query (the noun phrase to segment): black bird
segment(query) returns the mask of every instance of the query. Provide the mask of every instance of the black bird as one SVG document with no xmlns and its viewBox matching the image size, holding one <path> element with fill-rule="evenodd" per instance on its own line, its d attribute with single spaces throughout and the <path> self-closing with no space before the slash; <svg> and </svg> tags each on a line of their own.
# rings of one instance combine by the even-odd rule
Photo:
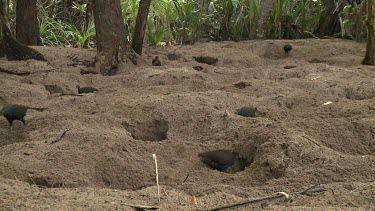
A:
<svg viewBox="0 0 375 211">
<path fill-rule="evenodd" d="M 75 86 L 77 87 L 78 91 L 79 94 L 88 93 L 92 93 L 96 91 L 100 91 L 99 90 L 93 87 L 80 87 L 79 85 Z"/>
<path fill-rule="evenodd" d="M 152 65 L 155 66 L 161 66 L 161 61 L 160 61 L 158 56 L 156 56 L 152 61 Z"/>
<path fill-rule="evenodd" d="M 230 167 L 234 164 L 236 157 L 234 153 L 232 151 L 228 150 L 212 150 L 214 151 L 210 151 L 204 152 L 199 154 L 200 159 L 201 157 L 202 162 L 209 166 L 211 168 L 220 171 L 224 172 Z"/>
<path fill-rule="evenodd" d="M 218 58 L 208 57 L 210 56 L 205 56 L 197 57 L 193 56 L 194 59 L 199 63 L 204 63 L 210 65 L 216 64 L 218 60 Z"/>
<path fill-rule="evenodd" d="M 293 49 L 291 45 L 289 44 L 285 44 L 287 45 L 284 45 L 283 49 L 286 54 L 288 54 L 290 50 L 291 51 Z"/>
<path fill-rule="evenodd" d="M 238 111 L 238 115 L 245 117 L 255 117 L 257 109 L 258 108 L 250 106 L 248 107 L 243 107 Z"/>
<path fill-rule="evenodd" d="M 11 127 L 13 123 L 13 121 L 17 120 L 21 121 L 25 126 L 26 124 L 24 117 L 26 116 L 26 114 L 28 109 L 31 109 L 39 111 L 43 111 L 47 108 L 38 108 L 30 107 L 22 105 L 12 104 L 8 104 L 4 106 L 0 112 L 7 120 L 9 122 L 9 126 Z"/>
</svg>

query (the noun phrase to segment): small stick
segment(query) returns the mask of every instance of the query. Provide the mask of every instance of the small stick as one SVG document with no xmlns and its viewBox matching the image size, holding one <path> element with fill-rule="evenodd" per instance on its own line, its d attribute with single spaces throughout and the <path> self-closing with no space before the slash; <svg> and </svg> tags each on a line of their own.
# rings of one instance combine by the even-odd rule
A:
<svg viewBox="0 0 375 211">
<path fill-rule="evenodd" d="M 21 76 L 24 75 L 29 75 L 32 73 L 28 71 L 22 71 L 18 72 L 14 70 L 8 70 L 0 67 L 0 72 L 6 73 L 9 74 L 17 75 Z"/>
<path fill-rule="evenodd" d="M 60 96 L 85 96 L 81 94 L 75 94 L 65 93 L 61 93 Z"/>
<path fill-rule="evenodd" d="M 163 189 L 163 192 L 165 196 L 169 196 L 165 189 Z"/>
<path fill-rule="evenodd" d="M 321 145 L 314 140 L 306 136 L 302 135 L 302 137 L 312 142 L 318 146 L 321 147 Z"/>
<path fill-rule="evenodd" d="M 158 201 L 160 204 L 160 190 L 159 186 L 158 173 L 158 168 L 156 154 L 153 154 L 153 158 L 155 162 L 155 167 L 156 177 L 157 187 Z"/>
<path fill-rule="evenodd" d="M 283 192 L 278 192 L 277 195 L 265 197 L 251 200 L 245 202 L 235 203 L 237 204 L 228 205 L 220 207 L 212 208 L 213 209 L 208 209 L 208 211 L 213 211 L 226 209 L 235 207 L 240 206 L 241 206 L 258 202 L 280 198 L 285 197 L 285 199 L 288 199 L 289 195 L 287 193 Z"/>
<path fill-rule="evenodd" d="M 65 130 L 60 137 L 55 140 L 50 143 L 53 144 L 54 144 L 60 141 L 65 135 L 68 130 Z"/>
<path fill-rule="evenodd" d="M 189 177 L 191 175 L 189 174 L 188 173 L 186 177 L 182 183 L 185 183 Z"/>
<path fill-rule="evenodd" d="M 129 206 L 135 208 L 137 208 L 143 210 L 145 209 L 154 210 L 158 209 L 158 207 L 145 205 L 133 204 L 123 203 L 124 205 Z"/>
<path fill-rule="evenodd" d="M 317 185 L 313 185 L 315 186 L 312 186 L 301 192 L 299 194 L 303 195 L 312 196 L 310 195 L 321 193 L 327 191 L 327 189 L 325 187 Z"/>
</svg>

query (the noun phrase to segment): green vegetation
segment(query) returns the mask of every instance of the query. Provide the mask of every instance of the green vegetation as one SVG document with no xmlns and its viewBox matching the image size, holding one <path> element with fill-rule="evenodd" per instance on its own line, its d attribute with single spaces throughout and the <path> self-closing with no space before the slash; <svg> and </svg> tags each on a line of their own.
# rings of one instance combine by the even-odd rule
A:
<svg viewBox="0 0 375 211">
<path fill-rule="evenodd" d="M 145 39 L 147 44 L 152 45 L 191 44 L 198 41 L 205 41 L 244 40 L 249 39 L 252 32 L 255 28 L 255 21 L 261 13 L 261 0 L 154 0 L 151 5 L 147 23 Z M 40 34 L 44 45 L 55 46 L 68 46 L 82 48 L 87 48 L 95 45 L 95 26 L 91 12 L 88 8 L 87 0 L 77 0 L 71 5 L 66 5 L 66 1 L 38 0 L 38 18 L 40 26 Z M 295 39 L 308 37 L 317 30 L 321 13 L 321 0 L 276 0 L 272 11 L 267 20 L 267 38 L 276 39 Z M 365 12 L 365 1 L 353 1 L 360 3 L 345 6 L 340 15 L 340 23 L 342 27 L 343 34 L 353 39 L 360 40 L 366 39 Z M 137 15 L 139 0 L 121 0 L 121 4 L 125 27 L 128 34 L 127 39 L 131 41 Z M 9 15 L 12 28 L 14 24 L 13 12 L 10 8 Z"/>
<path fill-rule="evenodd" d="M 348 5 L 345 6 L 341 14 L 343 20 L 342 23 L 343 26 L 347 36 L 358 41 L 362 41 L 366 40 L 367 36 L 367 32 L 366 23 L 365 21 L 367 17 L 366 10 L 366 4 L 363 0 L 360 4 Z"/>
<path fill-rule="evenodd" d="M 47 6 L 45 10 L 41 4 L 38 8 L 39 16 L 39 29 L 42 41 L 44 45 L 55 46 L 69 46 L 73 47 L 82 48 L 90 47 L 90 43 L 94 42 L 95 36 L 95 25 L 92 17 L 87 20 L 85 18 L 86 13 L 86 9 L 87 4 L 73 3 L 71 11 L 60 10 L 56 9 L 58 12 L 50 17 L 49 13 L 51 13 L 47 9 L 52 7 Z M 73 12 L 72 15 L 65 15 L 70 12 Z"/>
<path fill-rule="evenodd" d="M 304 31 L 312 32 L 318 26 L 320 15 L 320 2 L 312 0 L 301 0 L 297 1 L 293 0 L 276 0 L 276 2 L 270 18 L 271 20 L 269 24 L 268 31 L 268 36 L 271 38 L 282 38 L 287 39 L 304 38 Z"/>
</svg>

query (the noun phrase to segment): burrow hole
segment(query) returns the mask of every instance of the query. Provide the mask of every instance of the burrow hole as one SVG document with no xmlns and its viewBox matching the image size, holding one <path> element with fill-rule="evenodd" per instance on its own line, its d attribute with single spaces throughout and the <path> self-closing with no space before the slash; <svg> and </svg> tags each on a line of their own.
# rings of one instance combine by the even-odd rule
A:
<svg viewBox="0 0 375 211">
<path fill-rule="evenodd" d="M 123 125 L 126 129 L 126 130 L 130 132 L 132 136 L 135 140 L 152 141 L 162 141 L 167 139 L 167 135 L 169 128 L 169 124 L 166 120 L 154 119 L 155 120 L 140 122 L 130 123 L 124 122 Z"/>
</svg>

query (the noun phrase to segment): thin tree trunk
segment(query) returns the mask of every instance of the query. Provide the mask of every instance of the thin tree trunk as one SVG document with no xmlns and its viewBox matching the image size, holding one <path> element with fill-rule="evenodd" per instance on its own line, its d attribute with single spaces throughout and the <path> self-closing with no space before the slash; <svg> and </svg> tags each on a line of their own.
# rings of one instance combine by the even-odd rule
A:
<svg viewBox="0 0 375 211">
<path fill-rule="evenodd" d="M 37 18 L 37 11 L 36 4 L 37 0 L 18 0 L 17 6 L 16 17 L 16 37 L 19 42 L 26 45 L 42 45 L 42 44 L 39 32 L 39 26 Z"/>
<path fill-rule="evenodd" d="M 5 0 L 5 3 L 4 14 L 6 18 L 9 14 L 9 7 L 10 3 L 9 5 L 10 1 L 11 0 Z"/>
<path fill-rule="evenodd" d="M 340 8 L 335 8 L 337 7 L 334 0 L 322 0 L 321 3 L 322 3 L 321 8 L 321 13 L 318 28 L 316 32 L 322 35 L 324 35 L 329 36 L 334 34 L 340 32 L 341 27 L 340 25 L 339 14 L 342 10 L 344 8 L 345 4 L 340 4 Z"/>
<path fill-rule="evenodd" d="M 367 0 L 367 9 L 368 13 L 367 22 L 367 32 L 368 30 L 367 37 L 367 41 L 366 54 L 362 64 L 367 65 L 375 65 L 375 24 L 374 26 L 375 20 L 375 4 L 374 0 Z"/>
<path fill-rule="evenodd" d="M 260 11 L 258 16 L 256 17 L 255 17 L 253 26 L 251 30 L 250 37 L 252 39 L 261 38 L 265 38 L 267 33 L 267 27 L 270 16 L 276 0 L 261 0 L 260 3 Z"/>
<path fill-rule="evenodd" d="M 142 51 L 144 38 L 146 27 L 147 19 L 150 7 L 151 1 L 152 0 L 140 0 L 138 12 L 136 22 L 135 29 L 133 34 L 132 43 L 132 48 L 134 51 L 140 55 L 142 55 Z"/>
<path fill-rule="evenodd" d="M 16 11 L 17 5 L 18 0 L 13 0 L 13 9 L 12 7 L 13 11 Z M 0 0 L 0 1 L 1 1 L 2 0 Z"/>
<path fill-rule="evenodd" d="M 221 40 L 224 41 L 228 40 L 230 36 L 230 21 L 234 11 L 232 10 L 234 9 L 233 4 L 231 0 L 226 0 L 222 3 L 224 4 L 223 10 L 223 14 L 222 14 L 224 18 L 223 17 L 223 22 L 221 28 Z"/>
<path fill-rule="evenodd" d="M 89 21 L 90 21 L 93 10 L 93 6 L 91 1 L 88 1 L 87 4 L 85 18 L 85 25 L 86 29 L 88 29 Z"/>
<path fill-rule="evenodd" d="M 2 0 L 0 0 L 0 27 L 5 23 L 5 6 Z M 5 56 L 4 42 L 3 37 L 4 37 L 2 28 L 0 28 L 0 56 L 1 57 Z"/>
<path fill-rule="evenodd" d="M 102 75 L 115 75 L 119 68 L 120 63 L 125 62 L 129 63 L 129 59 L 135 62 L 134 53 L 131 49 L 127 40 L 126 39 L 126 34 L 121 11 L 120 0 L 93 0 L 93 4 L 94 20 L 96 29 L 97 51 L 97 67 Z"/>
</svg>

